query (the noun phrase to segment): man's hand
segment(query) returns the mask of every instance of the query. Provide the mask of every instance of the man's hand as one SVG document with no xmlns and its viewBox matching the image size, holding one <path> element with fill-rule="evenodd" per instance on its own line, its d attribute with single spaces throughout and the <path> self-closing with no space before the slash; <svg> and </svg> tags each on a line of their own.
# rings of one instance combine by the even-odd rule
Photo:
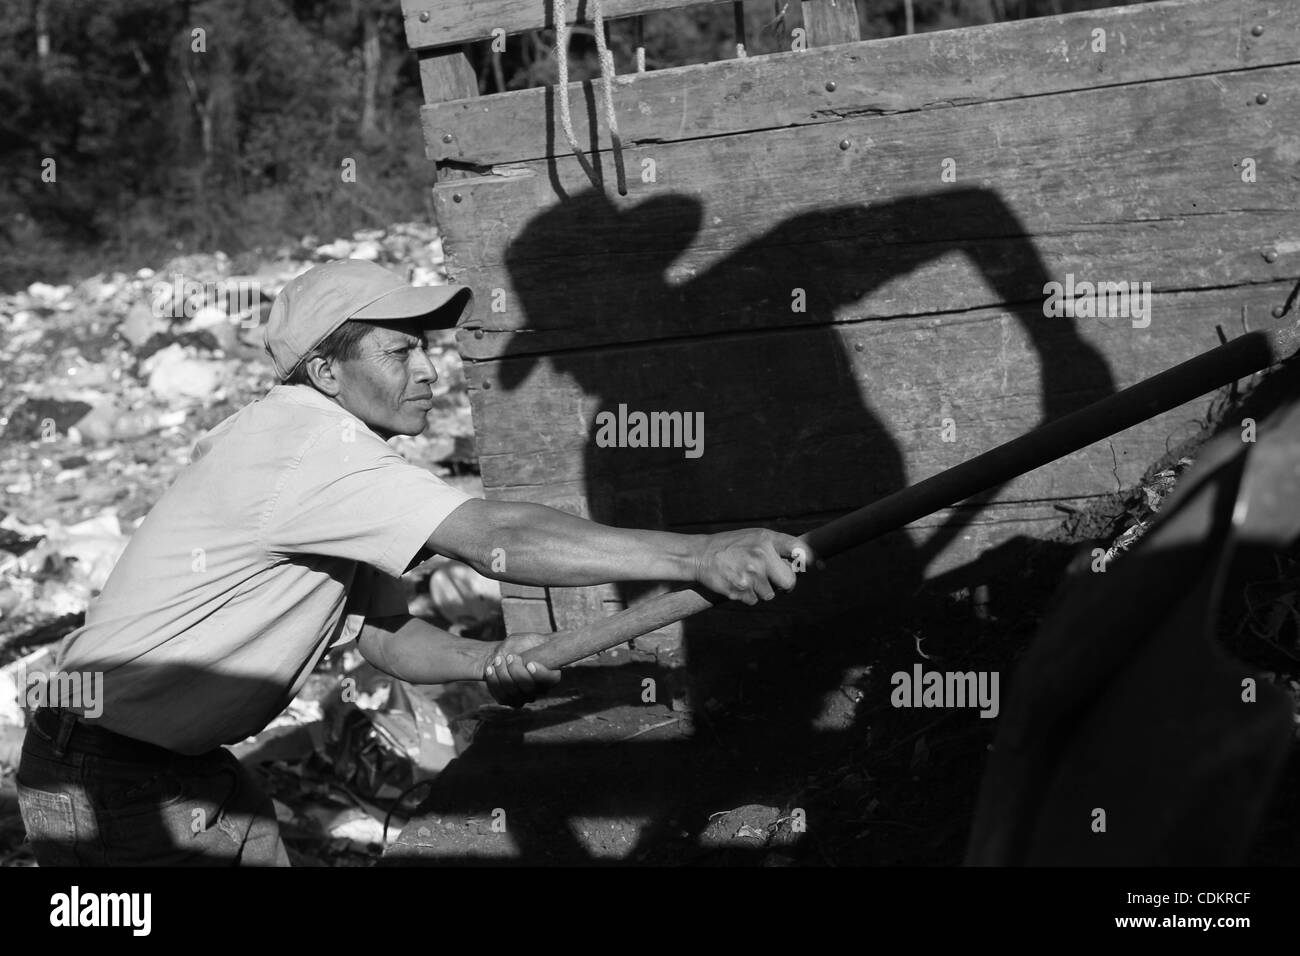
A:
<svg viewBox="0 0 1300 956">
<path fill-rule="evenodd" d="M 521 656 L 523 652 L 547 641 L 547 636 L 528 633 L 516 635 L 490 647 L 484 658 L 482 678 L 497 702 L 518 708 L 544 694 L 561 679 L 561 672 L 547 668 L 536 662 L 524 663 Z"/>
<path fill-rule="evenodd" d="M 806 544 L 793 536 L 764 529 L 746 529 L 708 535 L 697 558 L 696 581 L 710 590 L 749 605 L 773 598 L 776 590 L 789 591 L 795 587 L 795 573 L 783 558 L 794 556 L 798 548 L 806 566 L 814 560 Z"/>
</svg>

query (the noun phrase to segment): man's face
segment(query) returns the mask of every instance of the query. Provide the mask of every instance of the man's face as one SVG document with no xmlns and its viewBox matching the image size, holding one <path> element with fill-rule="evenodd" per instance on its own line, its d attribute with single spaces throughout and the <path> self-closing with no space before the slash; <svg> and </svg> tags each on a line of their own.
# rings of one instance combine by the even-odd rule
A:
<svg viewBox="0 0 1300 956">
<path fill-rule="evenodd" d="M 355 358 L 333 363 L 334 375 L 339 387 L 336 400 L 384 439 L 396 435 L 420 435 L 426 426 L 426 416 L 432 405 L 432 385 L 437 379 L 437 372 L 426 350 L 428 343 L 418 324 L 413 319 L 380 323 L 368 323 L 372 328 L 360 344 L 360 354 Z"/>
</svg>

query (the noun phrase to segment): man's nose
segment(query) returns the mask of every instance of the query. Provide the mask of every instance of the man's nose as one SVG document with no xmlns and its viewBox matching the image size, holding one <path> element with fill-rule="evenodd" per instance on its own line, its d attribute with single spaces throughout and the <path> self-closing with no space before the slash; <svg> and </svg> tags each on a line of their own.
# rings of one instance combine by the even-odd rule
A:
<svg viewBox="0 0 1300 956">
<path fill-rule="evenodd" d="M 417 356 L 415 367 L 416 381 L 434 383 L 438 380 L 438 373 L 430 355 L 425 349 L 417 349 L 413 351 Z"/>
</svg>

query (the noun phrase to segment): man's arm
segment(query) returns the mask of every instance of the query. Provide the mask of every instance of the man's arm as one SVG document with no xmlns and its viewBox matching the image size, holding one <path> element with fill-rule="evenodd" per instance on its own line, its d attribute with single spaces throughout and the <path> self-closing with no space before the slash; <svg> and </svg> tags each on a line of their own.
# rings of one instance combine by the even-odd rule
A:
<svg viewBox="0 0 1300 956">
<path fill-rule="evenodd" d="M 560 673 L 535 663 L 524 665 L 519 654 L 545 640 L 541 635 L 517 635 L 499 644 L 458 637 L 421 619 L 405 615 L 377 619 L 367 619 L 358 637 L 358 648 L 366 660 L 379 670 L 399 679 L 418 684 L 439 683 L 461 680 L 484 680 L 493 696 L 502 703 L 517 705 L 532 700 L 560 679 Z"/>
<path fill-rule="evenodd" d="M 693 535 L 609 527 L 538 504 L 472 499 L 458 506 L 427 540 L 426 547 L 466 563 L 485 576 L 514 583 L 550 586 L 585 586 L 610 582 L 651 580 L 697 583 L 725 596 L 751 604 L 774 597 L 774 589 L 787 590 L 794 588 L 795 574 L 782 559 L 804 545 L 795 537 L 759 528 L 708 535 Z"/>
</svg>

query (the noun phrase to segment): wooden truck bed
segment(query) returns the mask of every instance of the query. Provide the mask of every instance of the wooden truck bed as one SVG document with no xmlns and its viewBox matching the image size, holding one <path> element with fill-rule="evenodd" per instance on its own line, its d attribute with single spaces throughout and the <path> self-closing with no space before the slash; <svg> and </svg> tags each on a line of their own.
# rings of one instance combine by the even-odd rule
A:
<svg viewBox="0 0 1300 956">
<path fill-rule="evenodd" d="M 616 76 L 613 90 L 629 194 L 618 196 L 599 80 L 569 84 L 576 135 L 602 180 L 591 184 L 560 132 L 554 87 L 480 96 L 459 44 L 548 25 L 553 9 L 542 0 L 403 0 L 409 43 L 419 53 L 427 103 L 421 114 L 429 155 L 440 164 L 434 200 L 452 276 L 477 290 L 478 310 L 457 338 L 466 366 L 486 495 L 555 505 L 611 524 L 694 531 L 761 525 L 797 532 L 956 463 L 1114 390 L 1269 321 L 1292 287 L 1299 263 L 1300 7 L 1286 0 L 1174 0 L 934 33 L 859 42 L 850 5 L 814 0 L 802 4 L 813 42 L 806 50 Z M 692 628 L 778 629 L 831 608 L 889 597 L 936 575 L 958 573 L 1016 535 L 1046 533 L 1063 518 L 1060 509 L 1124 487 L 1196 424 L 1208 399 L 1155 419 L 846 557 L 778 608 L 704 615 Z M 560 630 L 612 611 L 652 589 L 642 587 L 546 588 L 506 586 L 505 610 L 511 632 Z M 641 411 L 703 413 L 703 454 L 690 458 L 683 448 L 602 447 L 596 414 Z M 1045 316 L 1048 283 L 1150 283 L 1149 315 Z M 606 0 L 606 16 L 630 16 L 677 5 L 677 0 Z M 681 633 L 674 629 L 656 642 L 671 649 Z"/>
</svg>

